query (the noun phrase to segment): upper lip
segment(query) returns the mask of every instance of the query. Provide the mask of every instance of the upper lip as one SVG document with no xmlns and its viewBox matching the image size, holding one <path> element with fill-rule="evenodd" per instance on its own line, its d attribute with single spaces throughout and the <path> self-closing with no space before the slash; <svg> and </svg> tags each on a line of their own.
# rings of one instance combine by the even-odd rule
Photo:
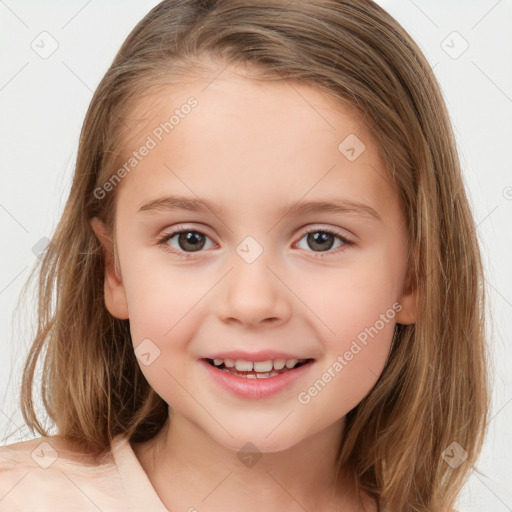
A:
<svg viewBox="0 0 512 512">
<path fill-rule="evenodd" d="M 269 350 L 257 351 L 259 352 L 250 353 L 242 351 L 230 351 L 208 355 L 204 359 L 242 360 L 256 362 L 260 362 L 270 360 L 277 360 L 282 359 L 287 360 L 296 359 L 298 360 L 309 359 L 313 358 L 303 357 L 288 353 Z"/>
</svg>

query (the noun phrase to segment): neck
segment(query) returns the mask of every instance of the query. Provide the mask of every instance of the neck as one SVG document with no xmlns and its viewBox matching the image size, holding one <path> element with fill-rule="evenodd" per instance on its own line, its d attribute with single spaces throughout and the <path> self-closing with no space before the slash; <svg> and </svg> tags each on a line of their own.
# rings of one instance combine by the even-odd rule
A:
<svg viewBox="0 0 512 512">
<path fill-rule="evenodd" d="M 319 510 L 333 512 L 338 510 L 349 498 L 353 500 L 352 488 L 343 472 L 339 473 L 336 480 L 336 457 L 344 428 L 344 418 L 322 431 L 314 434 L 292 447 L 282 451 L 260 453 L 255 448 L 253 453 L 234 451 L 219 444 L 196 425 L 180 415 L 173 412 L 157 436 L 144 443 L 134 444 L 133 448 L 143 468 L 164 505 L 170 510 L 197 510 L 230 512 L 246 509 L 249 502 L 253 511 L 269 512 L 287 510 Z"/>
</svg>

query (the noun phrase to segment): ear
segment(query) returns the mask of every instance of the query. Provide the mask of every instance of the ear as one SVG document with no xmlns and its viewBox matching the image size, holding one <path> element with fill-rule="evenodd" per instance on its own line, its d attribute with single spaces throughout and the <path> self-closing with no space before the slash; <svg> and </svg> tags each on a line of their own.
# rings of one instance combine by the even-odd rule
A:
<svg viewBox="0 0 512 512">
<path fill-rule="evenodd" d="M 116 272 L 113 246 L 113 242 L 108 234 L 104 224 L 96 217 L 91 220 L 91 226 L 102 246 L 105 257 L 105 269 L 104 292 L 105 305 L 108 311 L 115 317 L 119 319 L 129 319 L 128 306 L 125 291 L 120 273 Z"/>
<path fill-rule="evenodd" d="M 408 265 L 407 273 L 405 278 L 401 295 L 398 301 L 403 308 L 396 314 L 396 322 L 405 325 L 416 323 L 418 312 L 418 289 L 414 269 Z"/>
</svg>

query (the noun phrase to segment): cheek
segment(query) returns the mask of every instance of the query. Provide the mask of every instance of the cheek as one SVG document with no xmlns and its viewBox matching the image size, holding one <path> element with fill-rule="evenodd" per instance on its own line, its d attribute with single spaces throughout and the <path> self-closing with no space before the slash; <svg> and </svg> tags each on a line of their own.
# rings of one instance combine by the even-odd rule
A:
<svg viewBox="0 0 512 512">
<path fill-rule="evenodd" d="M 215 283 L 214 276 L 201 276 L 196 273 L 192 273 L 185 268 L 166 266 L 165 264 L 145 261 L 141 257 L 137 264 L 127 268 L 125 286 L 134 344 L 145 338 L 153 338 L 165 341 L 171 339 L 180 340 L 176 333 L 185 324 L 192 320 L 200 309 L 201 299 Z"/>
<path fill-rule="evenodd" d="M 397 269 L 390 265 L 382 255 L 372 261 L 360 261 L 336 272 L 325 273 L 325 280 L 321 275 L 305 288 L 301 288 L 298 294 L 309 298 L 307 305 L 314 314 L 321 322 L 316 321 L 318 339 L 322 342 L 324 349 L 324 356 L 319 363 L 318 368 L 307 388 L 302 390 L 305 394 L 299 403 L 310 404 L 314 407 L 328 407 L 329 403 L 335 404 L 332 412 L 334 417 L 345 414 L 359 403 L 370 391 L 382 372 L 389 354 L 396 321 L 396 316 L 401 307 L 397 301 L 399 286 L 396 276 Z"/>
<path fill-rule="evenodd" d="M 313 279 L 303 279 L 297 294 L 302 297 L 307 297 L 306 303 L 312 314 L 321 321 L 315 323 L 326 327 L 317 333 L 330 342 L 342 346 L 349 340 L 354 339 L 362 332 L 377 323 L 384 337 L 388 337 L 393 332 L 389 325 L 393 323 L 399 306 L 397 300 L 399 296 L 400 284 L 397 276 L 399 269 L 386 261 L 385 255 L 380 254 L 372 258 L 355 256 L 353 263 L 339 269 L 332 269 L 316 274 Z M 384 326 L 380 320 L 383 314 L 386 317 Z"/>
<path fill-rule="evenodd" d="M 151 272 L 140 272 L 137 279 L 131 282 L 128 294 L 131 299 L 129 306 L 130 318 L 130 329 L 133 346 L 141 370 L 151 387 L 167 402 L 179 408 L 191 400 L 185 389 L 191 389 L 190 384 L 186 382 L 187 368 L 183 363 L 183 357 L 197 321 L 197 316 L 199 309 L 197 302 L 204 293 L 177 280 L 163 278 L 160 271 L 156 279 Z"/>
<path fill-rule="evenodd" d="M 376 300 L 370 301 L 362 296 L 346 303 L 345 309 L 340 309 L 333 325 L 336 335 L 323 336 L 324 356 L 318 363 L 318 367 L 297 397 L 299 404 L 311 406 L 310 413 L 318 410 L 319 414 L 329 410 L 329 416 L 326 421 L 333 421 L 346 414 L 360 403 L 368 394 L 379 378 L 388 358 L 395 327 L 395 317 L 400 307 L 395 302 L 395 307 L 384 300 Z"/>
</svg>

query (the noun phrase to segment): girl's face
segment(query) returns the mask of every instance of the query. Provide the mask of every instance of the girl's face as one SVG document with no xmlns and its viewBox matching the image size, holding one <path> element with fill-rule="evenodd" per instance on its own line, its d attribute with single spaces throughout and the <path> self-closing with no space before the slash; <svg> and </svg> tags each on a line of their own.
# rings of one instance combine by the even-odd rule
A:
<svg viewBox="0 0 512 512">
<path fill-rule="evenodd" d="M 228 69 L 214 79 L 193 79 L 182 86 L 163 90 L 140 105 L 140 112 L 131 116 L 135 137 L 117 188 L 116 233 L 120 278 L 109 267 L 105 287 L 107 309 L 117 318 L 129 318 L 133 344 L 141 369 L 152 387 L 183 420 L 198 427 L 222 445 L 237 450 L 250 441 L 261 451 L 281 451 L 329 427 L 342 426 L 344 416 L 366 396 L 380 376 L 389 353 L 395 324 L 415 321 L 415 299 L 407 284 L 407 226 L 396 194 L 390 184 L 374 141 L 349 108 L 337 106 L 330 97 L 309 86 L 280 82 L 256 82 Z M 211 366 L 205 359 L 257 361 L 307 360 L 308 364 L 264 378 L 265 364 L 256 365 L 260 375 L 255 378 L 235 376 Z M 117 181 L 111 181 L 95 194 L 112 193 Z M 100 225 L 93 225 L 101 238 Z"/>
</svg>

